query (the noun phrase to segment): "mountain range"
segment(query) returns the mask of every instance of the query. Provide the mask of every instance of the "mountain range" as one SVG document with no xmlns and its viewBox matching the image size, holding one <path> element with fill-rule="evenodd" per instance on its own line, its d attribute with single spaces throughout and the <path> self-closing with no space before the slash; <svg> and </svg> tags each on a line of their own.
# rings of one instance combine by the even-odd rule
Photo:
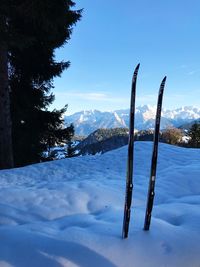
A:
<svg viewBox="0 0 200 267">
<path fill-rule="evenodd" d="M 129 109 L 123 109 L 125 110 L 107 111 L 103 112 L 98 110 L 80 111 L 69 116 L 65 116 L 65 123 L 68 124 L 73 123 L 75 128 L 76 135 L 88 135 L 94 131 L 100 128 L 106 128 L 129 127 Z M 183 107 L 171 110 L 162 110 L 161 126 L 161 130 L 169 126 L 179 127 L 184 124 L 191 123 L 191 122 L 200 118 L 200 109 L 192 106 Z M 150 129 L 154 128 L 156 110 L 156 106 L 144 105 L 136 108 L 135 115 L 135 129 L 139 130 L 143 130 Z"/>
</svg>

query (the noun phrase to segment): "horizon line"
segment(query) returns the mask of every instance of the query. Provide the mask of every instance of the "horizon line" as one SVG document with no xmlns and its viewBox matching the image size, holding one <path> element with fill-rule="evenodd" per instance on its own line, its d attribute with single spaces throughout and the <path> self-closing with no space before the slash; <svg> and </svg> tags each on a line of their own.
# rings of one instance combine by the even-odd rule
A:
<svg viewBox="0 0 200 267">
<path fill-rule="evenodd" d="M 67 110 L 66 113 L 67 115 L 65 116 L 70 116 L 75 114 L 77 113 L 88 112 L 92 112 L 96 111 L 104 113 L 105 112 L 113 112 L 127 110 L 131 109 L 129 108 L 123 108 L 119 109 L 109 110 L 98 109 L 94 108 L 95 109 L 83 109 L 78 111 L 70 112 Z M 177 107 L 171 108 L 162 108 L 163 111 L 174 111 L 186 108 L 197 109 L 198 109 L 200 113 L 200 106 L 194 105 L 189 105 L 183 106 L 185 105 Z M 138 105 L 136 108 L 136 109 L 142 107 L 156 108 L 157 106 L 158 105 L 145 104 L 143 105 Z"/>
</svg>

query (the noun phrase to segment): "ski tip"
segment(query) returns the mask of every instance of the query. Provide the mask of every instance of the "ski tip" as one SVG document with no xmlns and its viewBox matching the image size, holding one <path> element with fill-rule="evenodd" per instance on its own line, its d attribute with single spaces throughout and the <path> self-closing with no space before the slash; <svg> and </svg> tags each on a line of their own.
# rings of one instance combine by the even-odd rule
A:
<svg viewBox="0 0 200 267">
<path fill-rule="evenodd" d="M 136 67 L 134 71 L 133 78 L 134 79 L 135 78 L 136 79 L 140 65 L 140 62 Z"/>
<path fill-rule="evenodd" d="M 135 69 L 135 71 L 138 71 L 140 66 L 140 63 L 138 63 Z"/>
<path fill-rule="evenodd" d="M 165 83 L 167 78 L 167 76 L 165 76 L 162 81 L 162 83 Z"/>
<path fill-rule="evenodd" d="M 167 77 L 165 76 L 162 81 L 160 85 L 160 90 L 161 88 L 164 89 L 164 88 Z"/>
</svg>

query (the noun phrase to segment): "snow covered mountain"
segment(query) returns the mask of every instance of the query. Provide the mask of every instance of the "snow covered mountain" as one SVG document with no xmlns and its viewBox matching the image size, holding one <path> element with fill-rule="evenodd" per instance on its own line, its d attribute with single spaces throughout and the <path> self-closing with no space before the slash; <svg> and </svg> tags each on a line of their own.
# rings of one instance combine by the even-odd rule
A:
<svg viewBox="0 0 200 267">
<path fill-rule="evenodd" d="M 103 112 L 96 110 L 84 111 L 78 112 L 72 115 L 65 117 L 65 123 L 73 123 L 75 127 L 76 134 L 81 135 L 87 135 L 99 128 L 107 128 L 124 127 L 128 127 L 129 123 L 129 109 L 124 110 L 118 110 L 111 112 Z M 193 107 L 189 106 L 190 107 L 182 107 L 177 109 L 171 110 L 163 110 L 162 113 L 161 125 L 161 129 L 165 128 L 168 126 L 173 126 L 177 127 L 183 124 L 188 123 L 199 118 L 200 118 L 200 108 Z M 154 122 L 156 110 L 156 106 L 144 105 L 136 108 L 136 112 L 135 127 L 137 130 L 150 129 L 154 127 Z"/>
<path fill-rule="evenodd" d="M 143 231 L 152 149 L 152 142 L 136 142 L 135 149 L 134 189 L 129 236 L 126 241 L 121 238 L 123 216 L 126 175 L 127 146 L 101 155 L 79 157 L 31 165 L 26 167 L 0 171 L 0 267 L 123 267 L 199 267 L 200 259 L 200 170 L 199 165 L 200 149 L 189 149 L 162 144 L 159 145 L 158 166 L 156 185 L 155 203 L 152 215 L 151 227 L 149 232 Z"/>
</svg>

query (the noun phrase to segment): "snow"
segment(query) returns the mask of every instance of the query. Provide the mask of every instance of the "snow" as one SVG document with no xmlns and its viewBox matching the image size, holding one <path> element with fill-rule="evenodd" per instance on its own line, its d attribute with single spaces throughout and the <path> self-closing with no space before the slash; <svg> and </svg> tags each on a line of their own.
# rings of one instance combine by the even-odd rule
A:
<svg viewBox="0 0 200 267">
<path fill-rule="evenodd" d="M 124 110 L 118 110 L 111 112 L 102 112 L 97 110 L 89 111 L 85 111 L 79 112 L 69 116 L 64 117 L 67 124 L 73 123 L 75 128 L 76 133 L 82 135 L 87 135 L 96 130 L 100 128 L 128 127 L 129 123 L 129 109 Z M 200 108 L 195 107 L 191 106 L 187 106 L 179 108 L 170 110 L 162 108 L 161 130 L 169 126 L 179 127 L 180 126 L 193 121 L 200 118 Z M 143 105 L 137 107 L 135 111 L 135 129 L 141 130 L 150 129 L 154 127 L 155 123 L 156 106 L 147 105 Z"/>
<path fill-rule="evenodd" d="M 144 122 L 152 119 L 154 120 L 155 118 L 157 106 L 153 105 L 155 106 L 147 105 L 143 105 L 136 108 L 136 114 L 142 117 L 143 117 Z M 162 115 L 163 117 L 163 114 Z"/>
<path fill-rule="evenodd" d="M 122 126 L 126 127 L 126 125 L 125 121 L 121 118 L 119 116 L 116 112 L 113 112 L 115 118 Z"/>
<path fill-rule="evenodd" d="M 200 261 L 200 173 L 199 162 L 200 150 L 176 147 L 165 144 L 159 144 L 158 169 L 157 173 L 155 203 L 153 211 L 150 232 L 143 231 L 144 216 L 149 177 L 152 146 L 152 142 L 136 142 L 135 149 L 135 159 L 133 200 L 129 238 L 124 241 L 121 237 L 124 201 L 127 146 L 101 155 L 79 157 L 37 164 L 22 168 L 0 171 L 0 267 L 7 267 L 55 267 L 78 267 L 175 267 L 200 267 Z"/>
<path fill-rule="evenodd" d="M 183 141 L 181 142 L 188 143 L 190 139 L 190 137 L 186 135 L 185 135 L 186 136 L 182 136 L 181 140 Z"/>
</svg>

